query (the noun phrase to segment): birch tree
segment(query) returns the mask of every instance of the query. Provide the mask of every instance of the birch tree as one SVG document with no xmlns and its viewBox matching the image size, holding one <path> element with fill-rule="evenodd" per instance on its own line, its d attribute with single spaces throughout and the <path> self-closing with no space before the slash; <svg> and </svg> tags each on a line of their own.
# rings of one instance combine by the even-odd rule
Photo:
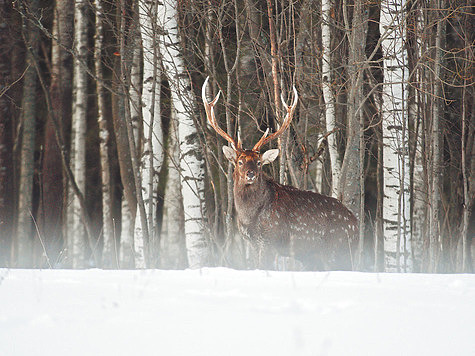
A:
<svg viewBox="0 0 475 356">
<path fill-rule="evenodd" d="M 137 130 L 132 119 L 133 112 L 140 117 L 140 112 L 138 109 L 141 103 L 136 94 L 140 85 L 138 80 L 138 74 L 137 70 L 139 63 L 129 56 L 135 52 L 133 49 L 136 44 L 140 43 L 139 39 L 138 20 L 138 8 L 134 5 L 133 10 L 135 20 L 126 36 L 127 23 L 125 18 L 121 15 L 120 26 L 120 51 L 121 63 L 120 70 L 122 83 L 121 87 L 121 91 L 124 95 L 125 111 L 124 120 L 127 136 L 128 149 L 130 153 L 132 173 L 135 189 L 134 193 L 136 198 L 138 212 L 136 217 L 140 217 L 140 228 L 143 242 L 142 253 L 136 256 L 136 260 L 139 260 L 137 267 L 144 268 L 148 255 L 149 233 L 147 219 L 147 215 L 141 187 L 142 183 L 141 178 L 139 150 L 140 150 Z M 124 13 L 127 9 L 125 0 L 120 0 L 120 7 L 121 13 Z M 130 94 L 133 86 L 135 86 L 134 95 L 136 103 L 130 101 Z M 134 74 L 134 82 L 132 83 L 131 74 Z M 135 246 L 136 252 L 142 246 Z M 135 105 L 134 110 L 131 110 L 131 105 Z M 133 63 L 136 68 L 131 68 Z M 128 92 L 129 98 L 125 98 Z"/>
<path fill-rule="evenodd" d="M 142 83 L 141 68 L 142 54 L 141 21 L 139 13 L 139 2 L 135 0 L 132 4 L 132 21 L 128 32 L 126 48 L 126 56 L 125 63 L 127 64 L 126 75 L 130 77 L 130 83 L 127 83 L 128 95 L 128 105 L 130 113 L 130 126 L 138 162 L 139 165 L 142 162 L 141 155 L 147 155 L 148 149 L 147 143 L 144 141 L 142 119 Z M 137 209 L 136 215 L 134 221 L 135 225 L 133 230 L 135 265 L 136 268 L 145 268 L 148 244 L 144 235 L 144 230 L 142 226 L 142 218 L 140 214 L 140 209 Z M 148 217 L 148 199 L 144 190 L 144 180 L 143 173 L 144 173 L 142 165 L 138 167 L 140 179 L 136 178 L 136 181 L 140 181 L 141 187 L 141 194 L 144 198 L 145 209 Z M 147 232 L 151 234 L 152 232 L 148 226 Z"/>
<path fill-rule="evenodd" d="M 185 214 L 185 227 L 186 243 L 189 266 L 193 269 L 208 264 L 209 254 L 209 243 L 205 231 L 204 212 L 205 208 L 204 197 L 204 165 L 203 158 L 199 144 L 199 139 L 196 125 L 194 119 L 196 115 L 196 108 L 190 79 L 185 67 L 182 51 L 182 43 L 178 29 L 178 1 L 166 0 L 158 8 L 158 18 L 163 27 L 160 43 L 160 50 L 163 60 L 164 70 L 170 84 L 171 98 L 175 110 L 178 123 L 178 132 L 180 151 L 180 164 L 183 201 Z"/>
<path fill-rule="evenodd" d="M 160 106 L 160 89 L 161 85 L 159 55 L 157 16 L 157 9 L 158 3 L 154 1 L 143 1 L 139 3 L 140 21 L 140 31 L 142 39 L 144 68 L 143 73 L 142 113 L 143 119 L 143 151 L 141 157 L 141 161 L 142 195 L 143 193 L 147 218 L 148 228 L 151 244 L 158 233 L 156 223 L 156 215 L 158 180 L 158 173 L 163 162 L 163 134 L 161 125 Z M 138 216 L 136 217 L 135 238 L 136 254 L 140 254 L 139 248 L 141 241 L 143 245 L 141 221 Z M 136 264 L 140 261 L 136 260 Z"/>
<path fill-rule="evenodd" d="M 321 21 L 322 34 L 322 49 L 323 53 L 322 64 L 322 88 L 325 105 L 325 111 L 326 129 L 328 133 L 336 129 L 335 104 L 334 96 L 332 90 L 331 57 L 331 12 L 333 4 L 333 0 L 321 0 L 322 22 Z M 341 159 L 338 152 L 335 135 L 328 135 L 328 148 L 330 157 L 332 184 L 331 194 L 334 198 L 338 196 L 338 190 L 341 171 Z"/>
<path fill-rule="evenodd" d="M 399 3 L 384 0 L 381 7 L 380 28 L 383 38 L 382 43 L 384 71 L 382 119 L 383 127 L 384 191 L 383 206 L 385 265 L 386 271 L 407 271 L 411 269 L 409 258 L 410 254 L 409 227 L 409 171 L 407 122 L 408 118 L 407 103 L 408 99 L 406 85 L 408 81 L 407 56 L 404 46 L 404 40 L 406 35 L 405 26 L 404 10 L 405 2 Z"/>
<path fill-rule="evenodd" d="M 73 98 L 72 130 L 71 149 L 71 154 L 70 158 L 71 166 L 77 185 L 82 194 L 85 195 L 86 181 L 85 171 L 86 165 L 86 129 L 87 107 L 87 80 L 88 78 L 86 70 L 87 62 L 87 48 L 88 44 L 87 27 L 88 22 L 86 13 L 88 4 L 86 0 L 75 0 L 74 37 L 74 50 L 75 54 L 74 63 Z M 73 193 L 71 188 L 69 195 L 71 204 L 68 209 L 68 247 L 70 262 L 73 268 L 81 268 L 85 266 L 85 227 L 81 216 L 82 212 L 80 203 L 78 197 Z"/>
</svg>

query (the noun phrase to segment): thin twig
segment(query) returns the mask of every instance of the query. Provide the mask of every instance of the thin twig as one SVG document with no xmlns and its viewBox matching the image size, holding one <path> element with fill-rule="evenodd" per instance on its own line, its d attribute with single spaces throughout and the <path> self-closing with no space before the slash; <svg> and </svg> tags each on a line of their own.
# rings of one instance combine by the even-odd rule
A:
<svg viewBox="0 0 475 356">
<path fill-rule="evenodd" d="M 50 262 L 50 260 L 48 254 L 46 250 L 45 245 L 42 238 L 41 239 L 41 234 L 38 227 L 36 220 L 32 214 L 31 210 L 29 208 L 28 211 L 34 223 L 37 233 L 37 235 L 39 239 L 43 249 L 43 251 L 45 255 L 47 263 L 50 269 L 52 269 L 53 268 Z"/>
</svg>

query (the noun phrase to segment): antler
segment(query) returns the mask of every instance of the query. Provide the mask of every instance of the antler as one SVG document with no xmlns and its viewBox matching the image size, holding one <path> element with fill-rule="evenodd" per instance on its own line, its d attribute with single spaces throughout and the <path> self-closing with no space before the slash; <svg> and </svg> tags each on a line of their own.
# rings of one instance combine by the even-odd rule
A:
<svg viewBox="0 0 475 356">
<path fill-rule="evenodd" d="M 279 136 L 289 127 L 292 120 L 297 105 L 298 99 L 298 94 L 295 86 L 293 86 L 294 98 L 292 105 L 289 107 L 284 100 L 284 99 L 281 93 L 281 99 L 284 107 L 287 112 L 286 116 L 280 128 L 276 132 L 271 135 L 267 137 L 269 131 L 269 127 L 264 134 L 261 138 L 256 144 L 253 149 L 253 151 L 259 151 L 262 146 L 273 139 Z"/>
<path fill-rule="evenodd" d="M 207 118 L 210 124 L 215 130 L 216 132 L 229 142 L 231 143 L 233 149 L 236 150 L 239 145 L 237 145 L 233 138 L 220 128 L 217 122 L 216 118 L 214 114 L 214 106 L 218 100 L 221 93 L 221 91 L 219 91 L 216 97 L 209 103 L 206 98 L 206 87 L 209 79 L 209 75 L 205 81 L 202 87 L 202 98 L 206 113 Z"/>
</svg>

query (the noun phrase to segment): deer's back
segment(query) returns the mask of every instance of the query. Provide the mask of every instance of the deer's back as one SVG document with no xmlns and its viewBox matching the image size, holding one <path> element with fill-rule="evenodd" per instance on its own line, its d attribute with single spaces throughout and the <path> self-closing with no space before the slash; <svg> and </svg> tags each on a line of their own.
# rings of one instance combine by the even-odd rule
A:
<svg viewBox="0 0 475 356">
<path fill-rule="evenodd" d="M 257 219 L 257 234 L 264 245 L 270 245 L 283 255 L 295 254 L 295 257 L 303 261 L 308 260 L 306 264 L 316 268 L 331 268 L 352 269 L 352 254 L 355 250 L 358 237 L 358 226 L 356 218 L 341 202 L 334 198 L 308 191 L 302 191 L 289 186 L 284 186 L 272 181 L 272 202 L 262 210 Z"/>
</svg>

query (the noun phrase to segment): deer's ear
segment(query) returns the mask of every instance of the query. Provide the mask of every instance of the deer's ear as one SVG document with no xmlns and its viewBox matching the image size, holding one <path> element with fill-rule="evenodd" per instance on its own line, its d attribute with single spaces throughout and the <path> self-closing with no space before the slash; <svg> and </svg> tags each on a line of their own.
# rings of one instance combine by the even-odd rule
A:
<svg viewBox="0 0 475 356">
<path fill-rule="evenodd" d="M 263 165 L 273 162 L 278 156 L 279 154 L 279 149 L 273 149 L 269 150 L 264 153 L 263 154 L 261 159 Z"/>
<path fill-rule="evenodd" d="M 236 151 L 232 148 L 228 146 L 222 146 L 223 152 L 226 158 L 234 164 L 236 164 L 235 163 L 237 156 Z"/>
</svg>

